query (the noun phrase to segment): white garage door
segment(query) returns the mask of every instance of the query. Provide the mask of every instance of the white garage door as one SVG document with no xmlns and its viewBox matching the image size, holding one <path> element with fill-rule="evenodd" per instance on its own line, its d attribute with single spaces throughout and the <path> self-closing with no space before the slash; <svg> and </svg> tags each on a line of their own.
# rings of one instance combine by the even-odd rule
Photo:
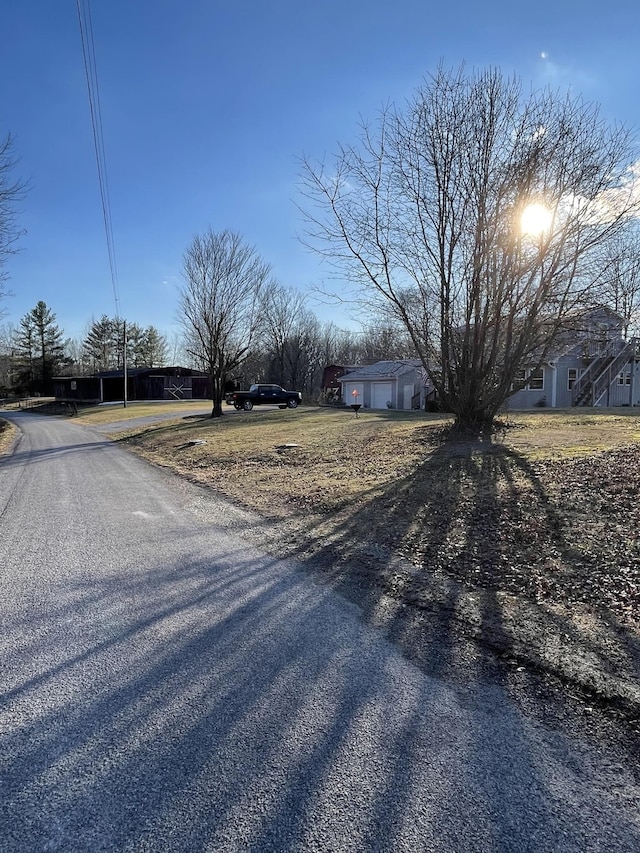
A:
<svg viewBox="0 0 640 853">
<path fill-rule="evenodd" d="M 392 383 L 388 382 L 377 382 L 372 384 L 372 400 L 371 407 L 374 409 L 387 409 L 387 401 L 392 401 Z"/>
</svg>

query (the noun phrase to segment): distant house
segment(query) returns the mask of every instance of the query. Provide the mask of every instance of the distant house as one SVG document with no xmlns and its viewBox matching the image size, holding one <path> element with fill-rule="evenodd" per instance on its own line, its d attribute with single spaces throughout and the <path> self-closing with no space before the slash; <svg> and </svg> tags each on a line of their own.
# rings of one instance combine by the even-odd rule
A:
<svg viewBox="0 0 640 853">
<path fill-rule="evenodd" d="M 524 383 L 523 387 L 513 393 L 506 402 L 506 409 L 513 410 L 544 406 L 555 408 L 566 408 L 574 406 L 634 406 L 640 404 L 640 351 L 638 338 L 626 339 L 626 322 L 623 317 L 608 308 L 604 307 L 593 311 L 576 322 L 576 326 L 562 335 L 553 354 L 541 366 L 522 369 L 514 382 L 516 388 Z"/>
<path fill-rule="evenodd" d="M 553 354 L 541 365 L 533 364 L 520 370 L 514 381 L 514 391 L 504 404 L 507 410 L 520 410 L 538 407 L 567 408 L 574 406 L 640 406 L 640 338 L 626 338 L 626 322 L 623 317 L 604 306 L 578 318 L 573 326 L 560 336 Z M 393 361 L 380 361 L 371 365 L 354 367 L 337 378 L 342 388 L 342 401 L 348 405 L 354 402 L 371 409 L 423 409 L 434 396 L 433 386 L 419 360 L 408 359 Z"/>
<path fill-rule="evenodd" d="M 174 367 L 134 368 L 127 370 L 127 399 L 132 401 L 151 400 L 170 400 L 211 399 L 211 384 L 207 374 L 188 368 L 173 366 Z M 53 380 L 55 398 L 64 400 L 92 402 L 113 402 L 124 399 L 124 374 L 123 370 L 100 372 L 90 377 L 58 377 Z"/>
<path fill-rule="evenodd" d="M 406 359 L 394 361 L 380 361 L 370 365 L 356 367 L 342 375 L 339 379 L 342 389 L 342 401 L 348 405 L 358 403 L 365 408 L 376 409 L 400 409 L 407 410 L 424 408 L 426 400 L 433 390 L 419 359 Z"/>
<path fill-rule="evenodd" d="M 340 403 L 342 400 L 342 388 L 340 379 L 344 374 L 357 369 L 357 366 L 350 366 L 331 364 L 324 368 L 320 391 L 322 401 L 329 403 Z"/>
</svg>

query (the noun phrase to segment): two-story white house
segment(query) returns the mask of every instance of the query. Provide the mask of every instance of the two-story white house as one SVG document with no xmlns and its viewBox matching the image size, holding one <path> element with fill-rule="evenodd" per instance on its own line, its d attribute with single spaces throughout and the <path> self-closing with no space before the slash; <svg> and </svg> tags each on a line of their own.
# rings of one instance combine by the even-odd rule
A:
<svg viewBox="0 0 640 853">
<path fill-rule="evenodd" d="M 568 408 L 574 406 L 640 406 L 640 339 L 626 337 L 626 324 L 624 318 L 604 306 L 576 319 L 574 326 L 561 335 L 553 352 L 543 364 L 521 369 L 514 383 L 514 391 L 504 404 L 507 410 L 519 410 L 537 407 Z M 338 380 L 342 387 L 342 401 L 346 404 L 358 403 L 365 409 L 424 409 L 427 401 L 433 398 L 433 387 L 418 358 L 392 361 L 380 361 L 373 364 L 350 369 Z"/>
<path fill-rule="evenodd" d="M 581 318 L 573 328 L 560 337 L 553 354 L 538 368 L 526 368 L 520 371 L 515 383 L 516 387 L 525 382 L 525 386 L 515 392 L 506 400 L 506 408 L 512 410 L 544 406 L 555 408 L 568 408 L 574 406 L 640 406 L 640 340 L 626 337 L 626 323 L 623 317 L 608 308 L 600 308 Z"/>
</svg>

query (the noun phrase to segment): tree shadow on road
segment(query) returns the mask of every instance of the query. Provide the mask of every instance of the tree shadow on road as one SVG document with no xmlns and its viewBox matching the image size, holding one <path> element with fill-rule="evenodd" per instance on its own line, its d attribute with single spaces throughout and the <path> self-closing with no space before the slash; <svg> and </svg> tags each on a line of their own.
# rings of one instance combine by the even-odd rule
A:
<svg viewBox="0 0 640 853">
<path fill-rule="evenodd" d="M 548 784 L 561 769 L 584 764 L 580 749 L 528 726 L 504 692 L 490 687 L 470 696 L 453 691 L 442 680 L 427 678 L 357 617 L 352 604 L 278 560 L 269 561 L 236 547 L 208 562 L 185 549 L 175 561 L 144 572 L 130 567 L 61 580 L 40 609 L 16 613 L 7 633 L 16 640 L 5 664 L 12 683 L 2 704 L 4 779 L 0 823 L 8 850 L 55 849 L 281 851 L 514 850 L 577 849 L 591 837 L 575 804 L 578 795 L 589 809 L 610 811 L 617 803 L 610 769 L 599 779 L 597 769 L 576 779 L 571 791 Z M 598 842 L 631 846 L 640 838 L 631 811 L 620 810 L 616 824 L 597 828 Z"/>
</svg>

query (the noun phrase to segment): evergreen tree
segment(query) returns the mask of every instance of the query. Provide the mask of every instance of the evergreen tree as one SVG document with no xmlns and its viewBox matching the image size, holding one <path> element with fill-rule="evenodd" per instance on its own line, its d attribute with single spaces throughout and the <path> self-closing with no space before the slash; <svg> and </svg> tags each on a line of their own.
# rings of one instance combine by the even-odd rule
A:
<svg viewBox="0 0 640 853">
<path fill-rule="evenodd" d="M 89 331 L 83 342 L 83 349 L 89 361 L 92 373 L 115 369 L 117 365 L 117 349 L 114 351 L 114 321 L 105 314 L 98 321 L 92 320 Z"/>
<path fill-rule="evenodd" d="M 141 361 L 144 366 L 153 367 L 163 366 L 167 364 L 168 348 L 166 337 L 159 332 L 154 326 L 149 326 L 144 331 L 141 342 L 140 349 L 140 353 Z"/>
<path fill-rule="evenodd" d="M 128 325 L 124 319 L 117 316 L 111 320 L 111 341 L 112 351 L 114 358 L 114 369 L 123 370 L 125 363 L 124 355 L 125 339 L 125 333 L 128 329 Z M 127 355 L 130 355 L 128 350 Z"/>
<path fill-rule="evenodd" d="M 144 359 L 144 331 L 136 322 L 126 322 L 126 328 L 123 320 L 118 326 L 120 351 L 122 353 L 122 343 L 126 333 L 127 357 L 127 364 L 129 368 L 146 366 Z"/>
<path fill-rule="evenodd" d="M 15 338 L 16 353 L 18 362 L 18 378 L 20 386 L 30 393 L 50 394 L 52 390 L 52 379 L 59 371 L 65 361 L 64 351 L 63 332 L 55 322 L 56 316 L 48 307 L 44 301 L 39 301 L 36 306 L 21 319 Z"/>
<path fill-rule="evenodd" d="M 153 326 L 144 328 L 136 323 L 127 321 L 117 317 L 113 318 L 104 315 L 97 321 L 92 321 L 89 331 L 83 343 L 84 352 L 89 360 L 93 372 L 123 369 L 123 359 L 124 339 L 126 333 L 127 359 L 128 367 L 149 367 L 162 366 L 167 362 L 167 339 Z"/>
</svg>

